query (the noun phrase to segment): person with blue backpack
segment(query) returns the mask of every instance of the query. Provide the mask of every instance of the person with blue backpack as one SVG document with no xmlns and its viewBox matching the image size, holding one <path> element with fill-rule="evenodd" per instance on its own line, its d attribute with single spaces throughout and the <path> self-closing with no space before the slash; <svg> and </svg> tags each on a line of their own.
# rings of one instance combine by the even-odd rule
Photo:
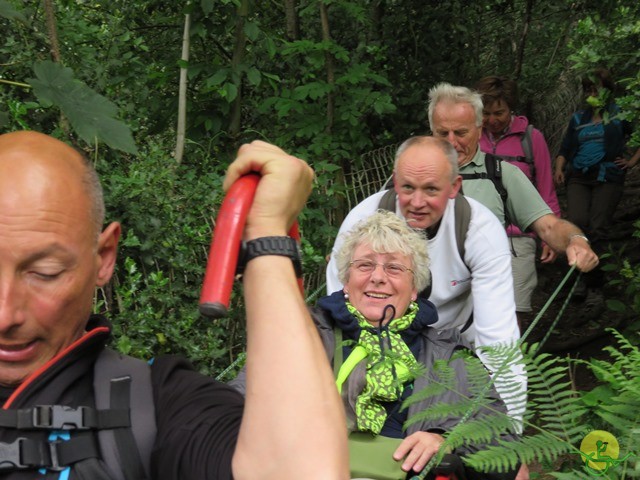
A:
<svg viewBox="0 0 640 480">
<path fill-rule="evenodd" d="M 603 253 L 615 212 L 621 198 L 627 170 L 635 166 L 640 159 L 640 149 L 627 159 L 626 142 L 631 132 L 631 125 L 621 117 L 621 111 L 614 98 L 615 84 L 610 72 L 603 68 L 599 68 L 582 79 L 582 87 L 585 97 L 585 106 L 572 115 L 555 163 L 554 178 L 557 185 L 566 184 L 567 202 L 567 218 L 587 233 L 599 254 Z M 597 269 L 584 276 L 585 281 L 575 293 L 586 302 L 586 307 L 597 311 L 603 304 L 602 288 L 604 284 L 604 275 L 601 269 Z"/>
<path fill-rule="evenodd" d="M 114 221 L 103 228 L 104 206 L 99 179 L 91 163 L 69 145 L 36 131 L 0 134 L 0 399 L 0 477 L 11 480 L 162 480 L 330 478 L 348 479 L 347 443 L 344 413 L 323 348 L 299 290 L 292 259 L 266 245 L 245 263 L 243 281 L 247 320 L 247 393 L 245 399 L 231 387 L 199 373 L 185 360 L 175 356 L 158 356 L 151 364 L 122 355 L 106 347 L 112 327 L 103 315 L 92 315 L 94 290 L 107 284 L 113 274 L 121 225 Z M 314 177 L 312 169 L 303 161 L 264 141 L 243 145 L 228 170 L 224 186 L 227 190 L 240 176 L 253 172 L 261 175 L 244 231 L 246 245 L 277 237 L 283 240 L 309 195 Z"/>
</svg>

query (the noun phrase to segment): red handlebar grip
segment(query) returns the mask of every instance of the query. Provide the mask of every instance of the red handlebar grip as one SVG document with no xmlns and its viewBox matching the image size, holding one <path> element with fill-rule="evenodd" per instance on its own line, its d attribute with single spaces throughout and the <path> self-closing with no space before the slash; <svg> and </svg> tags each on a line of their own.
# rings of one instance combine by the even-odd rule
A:
<svg viewBox="0 0 640 480">
<path fill-rule="evenodd" d="M 242 236 L 247 216 L 254 197 L 260 176 L 256 174 L 249 174 L 240 178 L 231 186 L 224 199 L 217 217 L 212 239 L 200 300 L 200 313 L 211 318 L 221 318 L 227 315 L 238 259 Z"/>
<path fill-rule="evenodd" d="M 233 284 L 238 261 L 242 236 L 248 213 L 253 200 L 260 176 L 256 174 L 249 174 L 240 178 L 232 185 L 224 199 L 217 217 L 209 253 L 199 305 L 200 314 L 213 319 L 225 317 L 228 311 Z M 288 234 L 299 242 L 300 238 L 298 223 L 294 222 Z M 299 277 L 298 282 L 301 292 L 303 292 L 303 280 Z"/>
</svg>

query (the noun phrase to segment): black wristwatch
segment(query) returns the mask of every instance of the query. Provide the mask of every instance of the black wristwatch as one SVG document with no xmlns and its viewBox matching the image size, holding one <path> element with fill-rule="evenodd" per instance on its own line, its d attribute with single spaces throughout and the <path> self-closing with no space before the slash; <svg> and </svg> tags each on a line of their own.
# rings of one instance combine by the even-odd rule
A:
<svg viewBox="0 0 640 480">
<path fill-rule="evenodd" d="M 265 255 L 276 255 L 288 257 L 292 260 L 296 277 L 302 278 L 302 267 L 300 249 L 297 241 L 291 237 L 287 236 L 270 236 L 257 238 L 241 244 L 239 256 L 237 265 L 236 274 L 240 275 L 244 273 L 247 263 L 254 258 Z"/>
</svg>

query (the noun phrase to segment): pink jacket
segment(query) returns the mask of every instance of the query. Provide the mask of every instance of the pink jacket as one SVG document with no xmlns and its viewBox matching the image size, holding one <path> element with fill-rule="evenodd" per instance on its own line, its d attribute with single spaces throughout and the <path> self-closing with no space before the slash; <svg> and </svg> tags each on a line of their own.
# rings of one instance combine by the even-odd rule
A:
<svg viewBox="0 0 640 480">
<path fill-rule="evenodd" d="M 525 162 L 516 161 L 511 163 L 520 168 L 534 183 L 542 198 L 556 215 L 560 217 L 560 209 L 553 181 L 551 158 L 544 136 L 538 129 L 534 128 L 532 132 L 532 143 L 536 178 L 532 179 L 529 165 Z M 525 116 L 513 116 L 508 132 L 504 135 L 494 144 L 491 140 L 487 130 L 483 129 L 480 141 L 480 147 L 483 152 L 497 155 L 514 156 L 524 156 L 521 141 L 521 137 L 524 133 L 529 122 Z M 516 226 L 510 225 L 507 230 L 508 235 L 516 236 L 523 234 Z"/>
</svg>

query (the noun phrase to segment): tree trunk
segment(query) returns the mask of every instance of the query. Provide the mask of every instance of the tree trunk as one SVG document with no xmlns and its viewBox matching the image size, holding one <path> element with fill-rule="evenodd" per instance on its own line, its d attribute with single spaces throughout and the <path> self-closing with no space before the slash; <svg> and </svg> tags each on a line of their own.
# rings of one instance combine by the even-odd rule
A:
<svg viewBox="0 0 640 480">
<path fill-rule="evenodd" d="M 44 7 L 47 27 L 50 45 L 50 50 L 51 56 L 54 62 L 62 64 L 62 60 L 59 45 L 57 30 L 57 24 L 56 20 L 54 0 L 44 0 Z M 70 130 L 69 122 L 68 121 L 62 112 L 60 111 L 59 120 L 60 127 L 65 134 L 68 134 Z M 74 144 L 74 139 L 71 139 Z"/>
<path fill-rule="evenodd" d="M 329 135 L 332 133 L 335 115 L 335 96 L 334 92 L 335 84 L 335 69 L 333 56 L 328 49 L 325 52 L 325 57 L 327 82 L 330 87 L 327 97 L 326 124 L 325 131 Z M 323 0 L 319 0 L 322 31 L 322 39 L 325 44 L 329 45 L 332 39 L 331 38 L 327 6 Z M 342 168 L 337 171 L 334 180 L 336 184 L 344 186 L 345 183 L 344 172 L 349 171 L 350 167 L 345 159 L 341 159 Z M 338 203 L 336 210 L 336 215 L 340 218 L 344 218 L 345 214 L 345 200 L 343 197 Z"/>
<path fill-rule="evenodd" d="M 242 77 L 239 72 L 239 67 L 244 58 L 246 42 L 246 37 L 244 33 L 244 28 L 245 20 L 249 10 L 249 0 L 243 0 L 238 8 L 235 29 L 235 43 L 232 58 L 231 71 L 236 74 L 237 80 L 236 86 L 237 88 L 237 95 L 233 103 L 229 128 L 229 133 L 232 138 L 236 138 L 240 132 L 241 122 L 242 96 Z"/>
<path fill-rule="evenodd" d="M 327 109 L 326 120 L 327 122 L 325 130 L 329 135 L 332 131 L 334 121 L 335 109 L 335 103 L 334 94 L 332 90 L 335 85 L 335 72 L 332 54 L 327 50 L 325 53 L 325 57 L 327 77 L 327 83 L 332 87 L 329 92 L 327 98 Z M 322 29 L 322 38 L 323 42 L 327 43 L 331 42 L 331 38 L 330 31 L 327 7 L 323 0 L 320 0 L 320 9 Z"/>
<path fill-rule="evenodd" d="M 297 0 L 285 0 L 284 5 L 285 3 L 286 30 L 286 34 L 289 41 L 293 41 L 298 40 L 300 36 L 299 23 L 299 19 L 297 11 Z"/>
<path fill-rule="evenodd" d="M 376 41 L 380 39 L 382 35 L 382 22 L 384 15 L 384 4 L 383 0 L 377 0 L 371 3 L 370 9 L 370 13 L 371 25 L 369 32 L 369 41 Z"/>
<path fill-rule="evenodd" d="M 177 134 L 175 154 L 175 161 L 180 164 L 183 157 L 185 140 L 187 95 L 188 70 L 186 64 L 189 60 L 190 38 L 190 14 L 186 14 L 185 19 L 183 36 L 181 60 L 186 63 L 180 68 L 179 93 L 177 130 Z"/>
<path fill-rule="evenodd" d="M 44 0 L 44 8 L 46 17 L 46 21 L 50 45 L 50 52 L 53 60 L 58 63 L 61 63 L 61 57 L 57 32 L 55 10 L 53 0 Z"/>
<path fill-rule="evenodd" d="M 524 61 L 524 54 L 528 32 L 529 27 L 531 20 L 533 4 L 534 0 L 527 0 L 524 21 L 522 29 L 522 32 L 516 56 L 516 63 L 514 69 L 513 76 L 512 74 L 514 80 L 518 80 L 521 74 L 523 61 Z"/>
</svg>

